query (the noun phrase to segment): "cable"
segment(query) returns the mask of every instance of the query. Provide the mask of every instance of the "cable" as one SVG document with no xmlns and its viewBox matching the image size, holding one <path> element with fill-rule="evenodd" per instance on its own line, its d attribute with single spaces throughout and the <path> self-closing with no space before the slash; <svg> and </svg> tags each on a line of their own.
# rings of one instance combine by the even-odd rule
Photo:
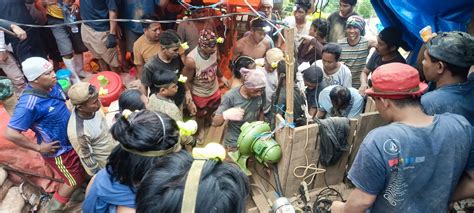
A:
<svg viewBox="0 0 474 213">
<path fill-rule="evenodd" d="M 298 178 L 303 178 L 303 181 L 305 181 L 305 183 L 308 178 L 310 178 L 310 182 L 309 183 L 307 182 L 308 186 L 312 184 L 317 174 L 325 173 L 327 171 L 324 169 L 318 168 L 316 164 L 313 163 L 309 164 L 309 160 L 306 151 L 309 139 L 309 128 L 306 128 L 306 137 L 304 149 L 304 154 L 306 162 L 306 166 L 297 166 L 293 171 L 293 175 Z M 300 169 L 304 169 L 302 174 L 298 175 L 296 171 Z M 308 175 L 308 171 L 310 171 L 310 170 L 314 170 L 315 171 L 309 174 Z M 306 120 L 306 125 L 308 125 L 310 121 Z"/>
<path fill-rule="evenodd" d="M 279 192 L 278 191 L 269 180 L 266 179 L 268 178 L 263 177 L 258 171 L 254 163 L 253 166 L 253 167 L 257 175 L 258 176 L 266 182 L 272 187 L 275 192 Z"/>
<path fill-rule="evenodd" d="M 277 189 L 278 189 L 279 196 L 281 197 L 283 196 L 283 192 L 279 176 L 278 172 L 278 168 L 276 164 L 271 165 L 273 166 L 272 172 L 273 172 L 274 177 Z"/>
</svg>

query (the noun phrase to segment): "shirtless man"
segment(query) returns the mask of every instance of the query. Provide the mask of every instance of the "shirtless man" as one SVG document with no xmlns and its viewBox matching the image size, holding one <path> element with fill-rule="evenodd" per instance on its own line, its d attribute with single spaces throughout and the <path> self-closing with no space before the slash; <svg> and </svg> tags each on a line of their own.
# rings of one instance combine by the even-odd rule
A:
<svg viewBox="0 0 474 213">
<path fill-rule="evenodd" d="M 263 58 L 267 50 L 271 48 L 270 42 L 264 39 L 265 37 L 265 29 L 269 27 L 265 21 L 259 18 L 257 18 L 251 21 L 251 29 L 250 34 L 238 40 L 234 49 L 233 54 L 232 61 L 234 61 L 240 56 L 248 56 L 254 59 Z"/>
</svg>

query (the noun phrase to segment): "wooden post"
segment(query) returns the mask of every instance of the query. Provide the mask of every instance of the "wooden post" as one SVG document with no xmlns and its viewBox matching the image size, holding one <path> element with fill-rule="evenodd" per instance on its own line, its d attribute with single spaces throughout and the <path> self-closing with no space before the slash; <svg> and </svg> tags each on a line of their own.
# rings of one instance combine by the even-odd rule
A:
<svg viewBox="0 0 474 213">
<path fill-rule="evenodd" d="M 294 120 L 293 113 L 294 103 L 293 99 L 294 95 L 294 59 L 294 42 L 295 28 L 287 28 L 284 30 L 285 40 L 286 38 L 285 47 L 286 72 L 286 112 L 285 119 L 291 124 Z"/>
</svg>

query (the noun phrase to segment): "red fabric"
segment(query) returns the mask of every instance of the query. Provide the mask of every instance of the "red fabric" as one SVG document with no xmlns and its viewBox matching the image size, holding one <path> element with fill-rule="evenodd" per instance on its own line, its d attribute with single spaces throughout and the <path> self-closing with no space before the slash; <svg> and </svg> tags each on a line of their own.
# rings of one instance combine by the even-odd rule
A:
<svg viewBox="0 0 474 213">
<path fill-rule="evenodd" d="M 201 116 L 205 115 L 208 110 L 207 109 L 212 110 L 210 111 L 217 109 L 220 104 L 221 98 L 221 94 L 219 90 L 217 90 L 214 94 L 208 97 L 201 97 L 194 95 L 192 95 L 193 101 L 198 109 L 197 116 Z"/>
<path fill-rule="evenodd" d="M 38 175 L 47 176 L 54 178 L 61 179 L 59 175 L 46 164 L 42 156 L 37 152 L 20 147 L 5 138 L 4 133 L 10 119 L 10 117 L 7 113 L 2 105 L 0 105 L 0 163 L 11 167 L 17 169 L 38 174 Z M 32 182 L 41 187 L 47 192 L 55 192 L 61 183 L 37 177 L 29 176 L 29 178 Z M 31 141 L 36 141 L 34 131 L 29 130 L 24 133 Z M 21 179 L 14 175 L 9 175 L 9 179 L 16 183 L 20 183 Z"/>
<path fill-rule="evenodd" d="M 47 163 L 55 170 L 56 170 L 61 177 L 67 185 L 72 186 L 81 185 L 85 179 L 86 175 L 85 171 L 82 166 L 79 158 L 77 154 L 73 148 L 72 150 L 61 155 L 57 157 L 51 158 L 44 158 L 46 163 Z"/>
<path fill-rule="evenodd" d="M 53 194 L 53 197 L 60 202 L 60 203 L 65 204 L 71 199 L 69 198 L 62 197 L 61 194 L 60 196 L 58 192 L 57 192 Z"/>
</svg>

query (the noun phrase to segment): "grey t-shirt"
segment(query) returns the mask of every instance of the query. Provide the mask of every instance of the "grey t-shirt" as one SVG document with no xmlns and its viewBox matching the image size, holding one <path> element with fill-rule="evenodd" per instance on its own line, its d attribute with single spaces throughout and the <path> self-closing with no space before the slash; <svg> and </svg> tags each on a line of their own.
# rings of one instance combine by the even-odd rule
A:
<svg viewBox="0 0 474 213">
<path fill-rule="evenodd" d="M 434 116 L 433 123 L 429 126 L 418 128 L 399 123 L 395 123 L 375 129 L 368 134 L 362 143 L 348 177 L 359 189 L 377 197 L 370 211 L 375 212 L 446 212 L 449 201 L 463 172 L 474 170 L 474 147 L 473 128 L 464 117 L 449 113 Z"/>
<path fill-rule="evenodd" d="M 259 97 L 248 99 L 244 98 L 240 93 L 240 86 L 232 89 L 225 94 L 221 103 L 216 112 L 217 115 L 221 115 L 226 110 L 235 107 L 239 107 L 245 109 L 243 121 L 229 121 L 227 125 L 224 142 L 226 146 L 233 147 L 237 147 L 237 140 L 241 132 L 240 127 L 246 122 L 250 122 L 257 121 L 259 114 L 263 108 L 265 100 L 265 95 L 263 94 Z"/>
</svg>

